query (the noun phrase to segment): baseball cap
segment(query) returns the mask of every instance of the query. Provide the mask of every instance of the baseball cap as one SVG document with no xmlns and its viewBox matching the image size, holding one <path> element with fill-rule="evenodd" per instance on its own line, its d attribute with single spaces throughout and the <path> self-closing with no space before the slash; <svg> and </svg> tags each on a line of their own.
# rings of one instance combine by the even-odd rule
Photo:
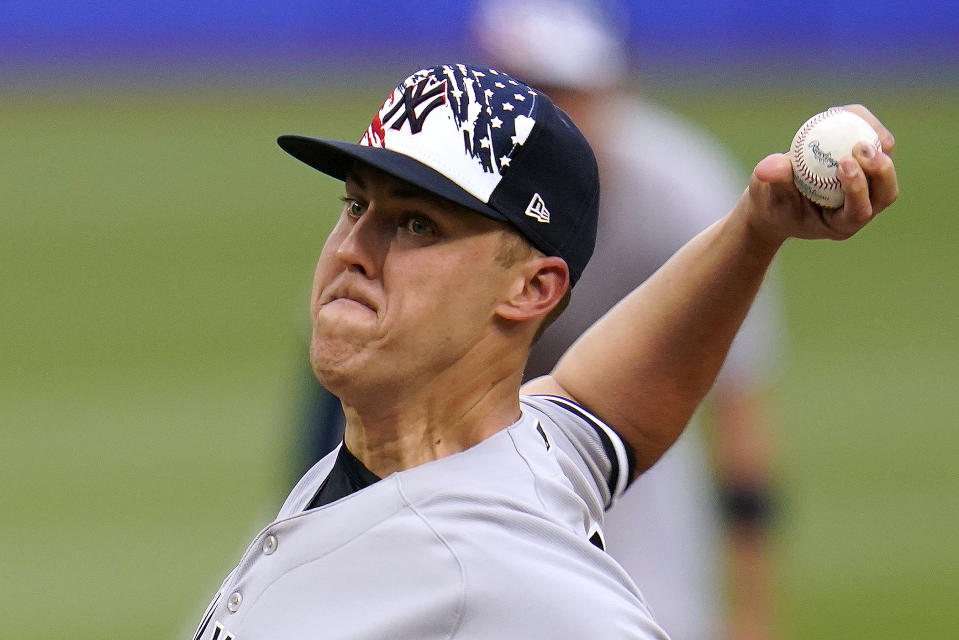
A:
<svg viewBox="0 0 959 640">
<path fill-rule="evenodd" d="M 280 147 L 306 164 L 337 179 L 345 180 L 355 161 L 361 161 L 388 174 L 490 218 L 510 223 L 535 247 L 545 254 L 562 257 L 569 267 L 571 282 L 575 284 L 593 253 L 598 214 L 599 184 L 597 163 L 588 142 L 566 114 L 541 93 L 506 74 L 490 68 L 463 64 L 446 64 L 417 71 L 400 83 L 385 101 L 358 143 L 286 134 L 277 139 Z"/>
</svg>

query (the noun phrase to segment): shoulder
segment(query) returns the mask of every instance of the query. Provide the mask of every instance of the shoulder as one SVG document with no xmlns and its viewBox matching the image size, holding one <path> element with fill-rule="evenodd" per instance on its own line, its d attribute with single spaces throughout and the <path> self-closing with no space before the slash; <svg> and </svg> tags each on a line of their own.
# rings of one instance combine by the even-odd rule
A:
<svg viewBox="0 0 959 640">
<path fill-rule="evenodd" d="M 554 442 L 576 467 L 602 491 L 604 508 L 609 508 L 625 491 L 634 475 L 635 465 L 634 452 L 628 443 L 611 427 L 580 405 L 567 398 L 556 395 L 523 395 L 521 399 L 524 410 L 530 413 L 537 421 L 542 437 Z"/>
</svg>

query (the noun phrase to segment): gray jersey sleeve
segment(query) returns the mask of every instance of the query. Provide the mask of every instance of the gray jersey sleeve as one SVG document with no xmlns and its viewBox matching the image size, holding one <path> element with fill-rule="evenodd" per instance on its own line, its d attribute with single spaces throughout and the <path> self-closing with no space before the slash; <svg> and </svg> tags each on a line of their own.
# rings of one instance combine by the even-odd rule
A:
<svg viewBox="0 0 959 640">
<path fill-rule="evenodd" d="M 599 495 L 604 509 L 609 509 L 627 488 L 635 468 L 635 462 L 632 449 L 614 430 L 584 408 L 563 397 L 545 396 L 523 396 L 524 407 L 536 415 L 542 425 L 551 435 L 577 473 L 570 468 L 566 475 L 575 483 L 579 478 L 588 479 L 593 488 L 577 487 L 577 491 L 594 491 Z"/>
</svg>

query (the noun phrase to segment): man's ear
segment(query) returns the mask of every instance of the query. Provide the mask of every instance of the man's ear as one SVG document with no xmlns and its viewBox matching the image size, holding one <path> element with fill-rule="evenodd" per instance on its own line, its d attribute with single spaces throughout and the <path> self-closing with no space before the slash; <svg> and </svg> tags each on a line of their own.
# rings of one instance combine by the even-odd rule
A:
<svg viewBox="0 0 959 640">
<path fill-rule="evenodd" d="M 524 263 L 519 271 L 508 298 L 496 308 L 496 312 L 502 318 L 513 321 L 526 321 L 544 317 L 561 301 L 570 285 L 569 270 L 564 260 L 555 256 L 537 256 Z"/>
</svg>

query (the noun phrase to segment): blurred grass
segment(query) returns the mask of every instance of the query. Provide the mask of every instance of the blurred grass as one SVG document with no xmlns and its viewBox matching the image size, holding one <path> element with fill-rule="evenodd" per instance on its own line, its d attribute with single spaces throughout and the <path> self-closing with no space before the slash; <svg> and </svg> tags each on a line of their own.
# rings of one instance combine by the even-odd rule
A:
<svg viewBox="0 0 959 640">
<path fill-rule="evenodd" d="M 954 637 L 959 634 L 959 616 L 952 601 L 959 590 L 959 549 L 953 542 L 959 522 L 959 474 L 956 470 L 959 361 L 959 254 L 953 245 L 959 225 L 955 209 L 957 187 L 951 157 L 958 142 L 959 94 L 952 90 L 889 92 L 860 87 L 854 92 L 815 93 L 756 92 L 749 95 L 717 92 L 707 100 L 671 99 L 676 108 L 698 120 L 731 145 L 746 166 L 751 166 L 769 152 L 768 140 L 779 140 L 783 149 L 806 116 L 831 105 L 859 101 L 868 105 L 897 136 L 896 158 L 902 195 L 896 206 L 848 243 L 795 243 L 786 247 L 780 259 L 786 299 L 791 354 L 786 375 L 777 389 L 780 446 L 788 503 L 781 543 L 784 619 L 791 638 L 857 638 Z"/>
<path fill-rule="evenodd" d="M 276 508 L 289 480 L 285 464 L 299 359 L 313 262 L 338 206 L 339 189 L 292 161 L 273 142 L 278 133 L 363 131 L 372 105 L 318 108 L 328 97 L 307 90 L 297 94 L 91 91 L 85 94 L 18 96 L 0 102 L 2 199 L 0 346 L 0 423 L 3 427 L 3 519 L 0 535 L 5 550 L 0 595 L 5 638 L 142 636 L 171 637 L 193 622 L 254 529 Z"/>
<path fill-rule="evenodd" d="M 287 488 L 306 307 L 313 264 L 336 208 L 340 187 L 285 156 L 272 141 L 287 132 L 358 138 L 382 91 L 272 87 L 248 91 L 91 89 L 81 92 L 0 95 L 0 267 L 0 422 L 2 450 L 0 618 L 10 638 L 174 637 L 186 635 L 255 530 L 269 519 Z M 825 106 L 852 100 L 867 102 L 895 133 L 903 197 L 896 207 L 849 243 L 791 243 L 781 257 L 791 343 L 788 367 L 776 393 L 787 505 L 781 542 L 783 620 L 790 638 L 850 638 L 953 637 L 959 630 L 952 598 L 959 590 L 959 552 L 953 541 L 959 522 L 959 478 L 956 471 L 959 358 L 955 193 L 952 152 L 959 144 L 959 94 L 942 90 L 898 95 L 866 88 L 853 95 L 782 91 L 663 91 L 665 101 L 715 131 L 749 168 L 768 152 L 785 147 L 804 118 Z"/>
</svg>

